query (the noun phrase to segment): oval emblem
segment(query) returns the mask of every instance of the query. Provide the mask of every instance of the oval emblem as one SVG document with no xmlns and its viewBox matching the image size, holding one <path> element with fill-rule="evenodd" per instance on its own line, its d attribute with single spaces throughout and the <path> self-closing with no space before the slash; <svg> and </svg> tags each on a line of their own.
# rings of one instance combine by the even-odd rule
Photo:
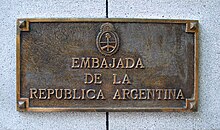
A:
<svg viewBox="0 0 220 130">
<path fill-rule="evenodd" d="M 119 47 L 119 39 L 117 34 L 114 30 L 114 28 L 112 24 L 110 23 L 105 23 L 100 27 L 100 31 L 97 37 L 96 42 L 97 47 L 100 52 L 101 53 L 106 56 L 111 56 L 111 55 L 116 53 Z"/>
</svg>

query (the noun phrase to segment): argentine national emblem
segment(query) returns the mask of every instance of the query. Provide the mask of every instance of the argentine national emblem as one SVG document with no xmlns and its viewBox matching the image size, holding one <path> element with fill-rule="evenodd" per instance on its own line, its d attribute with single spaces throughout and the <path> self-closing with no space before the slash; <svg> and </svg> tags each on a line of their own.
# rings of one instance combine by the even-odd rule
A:
<svg viewBox="0 0 220 130">
<path fill-rule="evenodd" d="M 100 31 L 97 37 L 96 42 L 97 47 L 100 52 L 101 53 L 106 56 L 110 56 L 116 53 L 119 48 L 119 39 L 117 33 L 116 33 L 114 28 L 112 24 L 110 23 L 105 23 L 100 27 Z"/>
</svg>

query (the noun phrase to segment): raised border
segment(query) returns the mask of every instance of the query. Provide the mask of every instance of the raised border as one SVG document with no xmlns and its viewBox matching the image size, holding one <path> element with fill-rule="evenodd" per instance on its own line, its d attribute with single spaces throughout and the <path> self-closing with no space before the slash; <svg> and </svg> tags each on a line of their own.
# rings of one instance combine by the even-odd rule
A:
<svg viewBox="0 0 220 130">
<path fill-rule="evenodd" d="M 125 112 L 129 112 L 131 111 L 136 112 L 140 111 L 151 112 L 186 112 L 184 111 L 191 112 L 196 112 L 198 109 L 198 53 L 198 36 L 199 30 L 198 25 L 199 21 L 197 20 L 178 20 L 156 19 L 138 19 L 116 18 L 94 18 L 96 19 L 90 18 L 74 18 L 68 19 L 70 18 L 64 19 L 54 18 L 50 19 L 34 18 L 19 18 L 21 19 L 17 19 L 16 41 L 16 101 L 16 106 L 18 111 L 22 111 L 43 112 L 47 112 L 68 111 L 77 111 L 104 112 L 121 112 L 121 111 Z M 21 98 L 20 93 L 20 89 L 21 85 L 20 80 L 20 32 L 23 31 L 29 31 L 29 23 L 31 23 L 32 22 L 118 22 L 123 23 L 127 22 L 146 23 L 169 23 L 182 24 L 186 24 L 186 28 L 185 32 L 192 33 L 194 33 L 195 52 L 194 55 L 194 94 L 192 98 L 188 99 L 186 99 L 186 106 L 177 108 L 170 107 L 168 108 L 159 108 L 153 107 L 139 108 L 135 107 L 117 108 L 102 107 L 102 108 L 75 108 L 53 107 L 49 107 L 45 108 L 41 107 L 29 107 L 29 99 L 27 98 Z"/>
</svg>

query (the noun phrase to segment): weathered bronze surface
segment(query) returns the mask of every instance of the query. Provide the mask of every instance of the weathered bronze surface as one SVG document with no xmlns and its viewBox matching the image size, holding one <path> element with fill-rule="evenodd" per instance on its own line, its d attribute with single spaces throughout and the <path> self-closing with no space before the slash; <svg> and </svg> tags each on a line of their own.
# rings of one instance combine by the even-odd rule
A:
<svg viewBox="0 0 220 130">
<path fill-rule="evenodd" d="M 197 111 L 198 101 L 198 21 L 194 20 L 161 20 L 139 19 L 17 19 L 17 106 L 17 110 L 22 111 Z"/>
</svg>

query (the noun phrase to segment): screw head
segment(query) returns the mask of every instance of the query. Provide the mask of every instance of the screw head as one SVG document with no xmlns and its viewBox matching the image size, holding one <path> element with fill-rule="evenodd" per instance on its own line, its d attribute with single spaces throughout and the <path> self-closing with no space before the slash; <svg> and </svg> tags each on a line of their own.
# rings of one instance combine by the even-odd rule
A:
<svg viewBox="0 0 220 130">
<path fill-rule="evenodd" d="M 21 27 L 21 29 L 26 27 L 26 20 L 19 20 L 18 23 L 19 21 L 18 25 L 20 29 Z"/>
<path fill-rule="evenodd" d="M 196 30 L 197 28 L 197 22 L 191 22 L 190 25 L 190 30 Z"/>
<path fill-rule="evenodd" d="M 19 109 L 25 109 L 26 108 L 26 104 L 25 101 L 18 101 L 18 105 Z"/>
</svg>

